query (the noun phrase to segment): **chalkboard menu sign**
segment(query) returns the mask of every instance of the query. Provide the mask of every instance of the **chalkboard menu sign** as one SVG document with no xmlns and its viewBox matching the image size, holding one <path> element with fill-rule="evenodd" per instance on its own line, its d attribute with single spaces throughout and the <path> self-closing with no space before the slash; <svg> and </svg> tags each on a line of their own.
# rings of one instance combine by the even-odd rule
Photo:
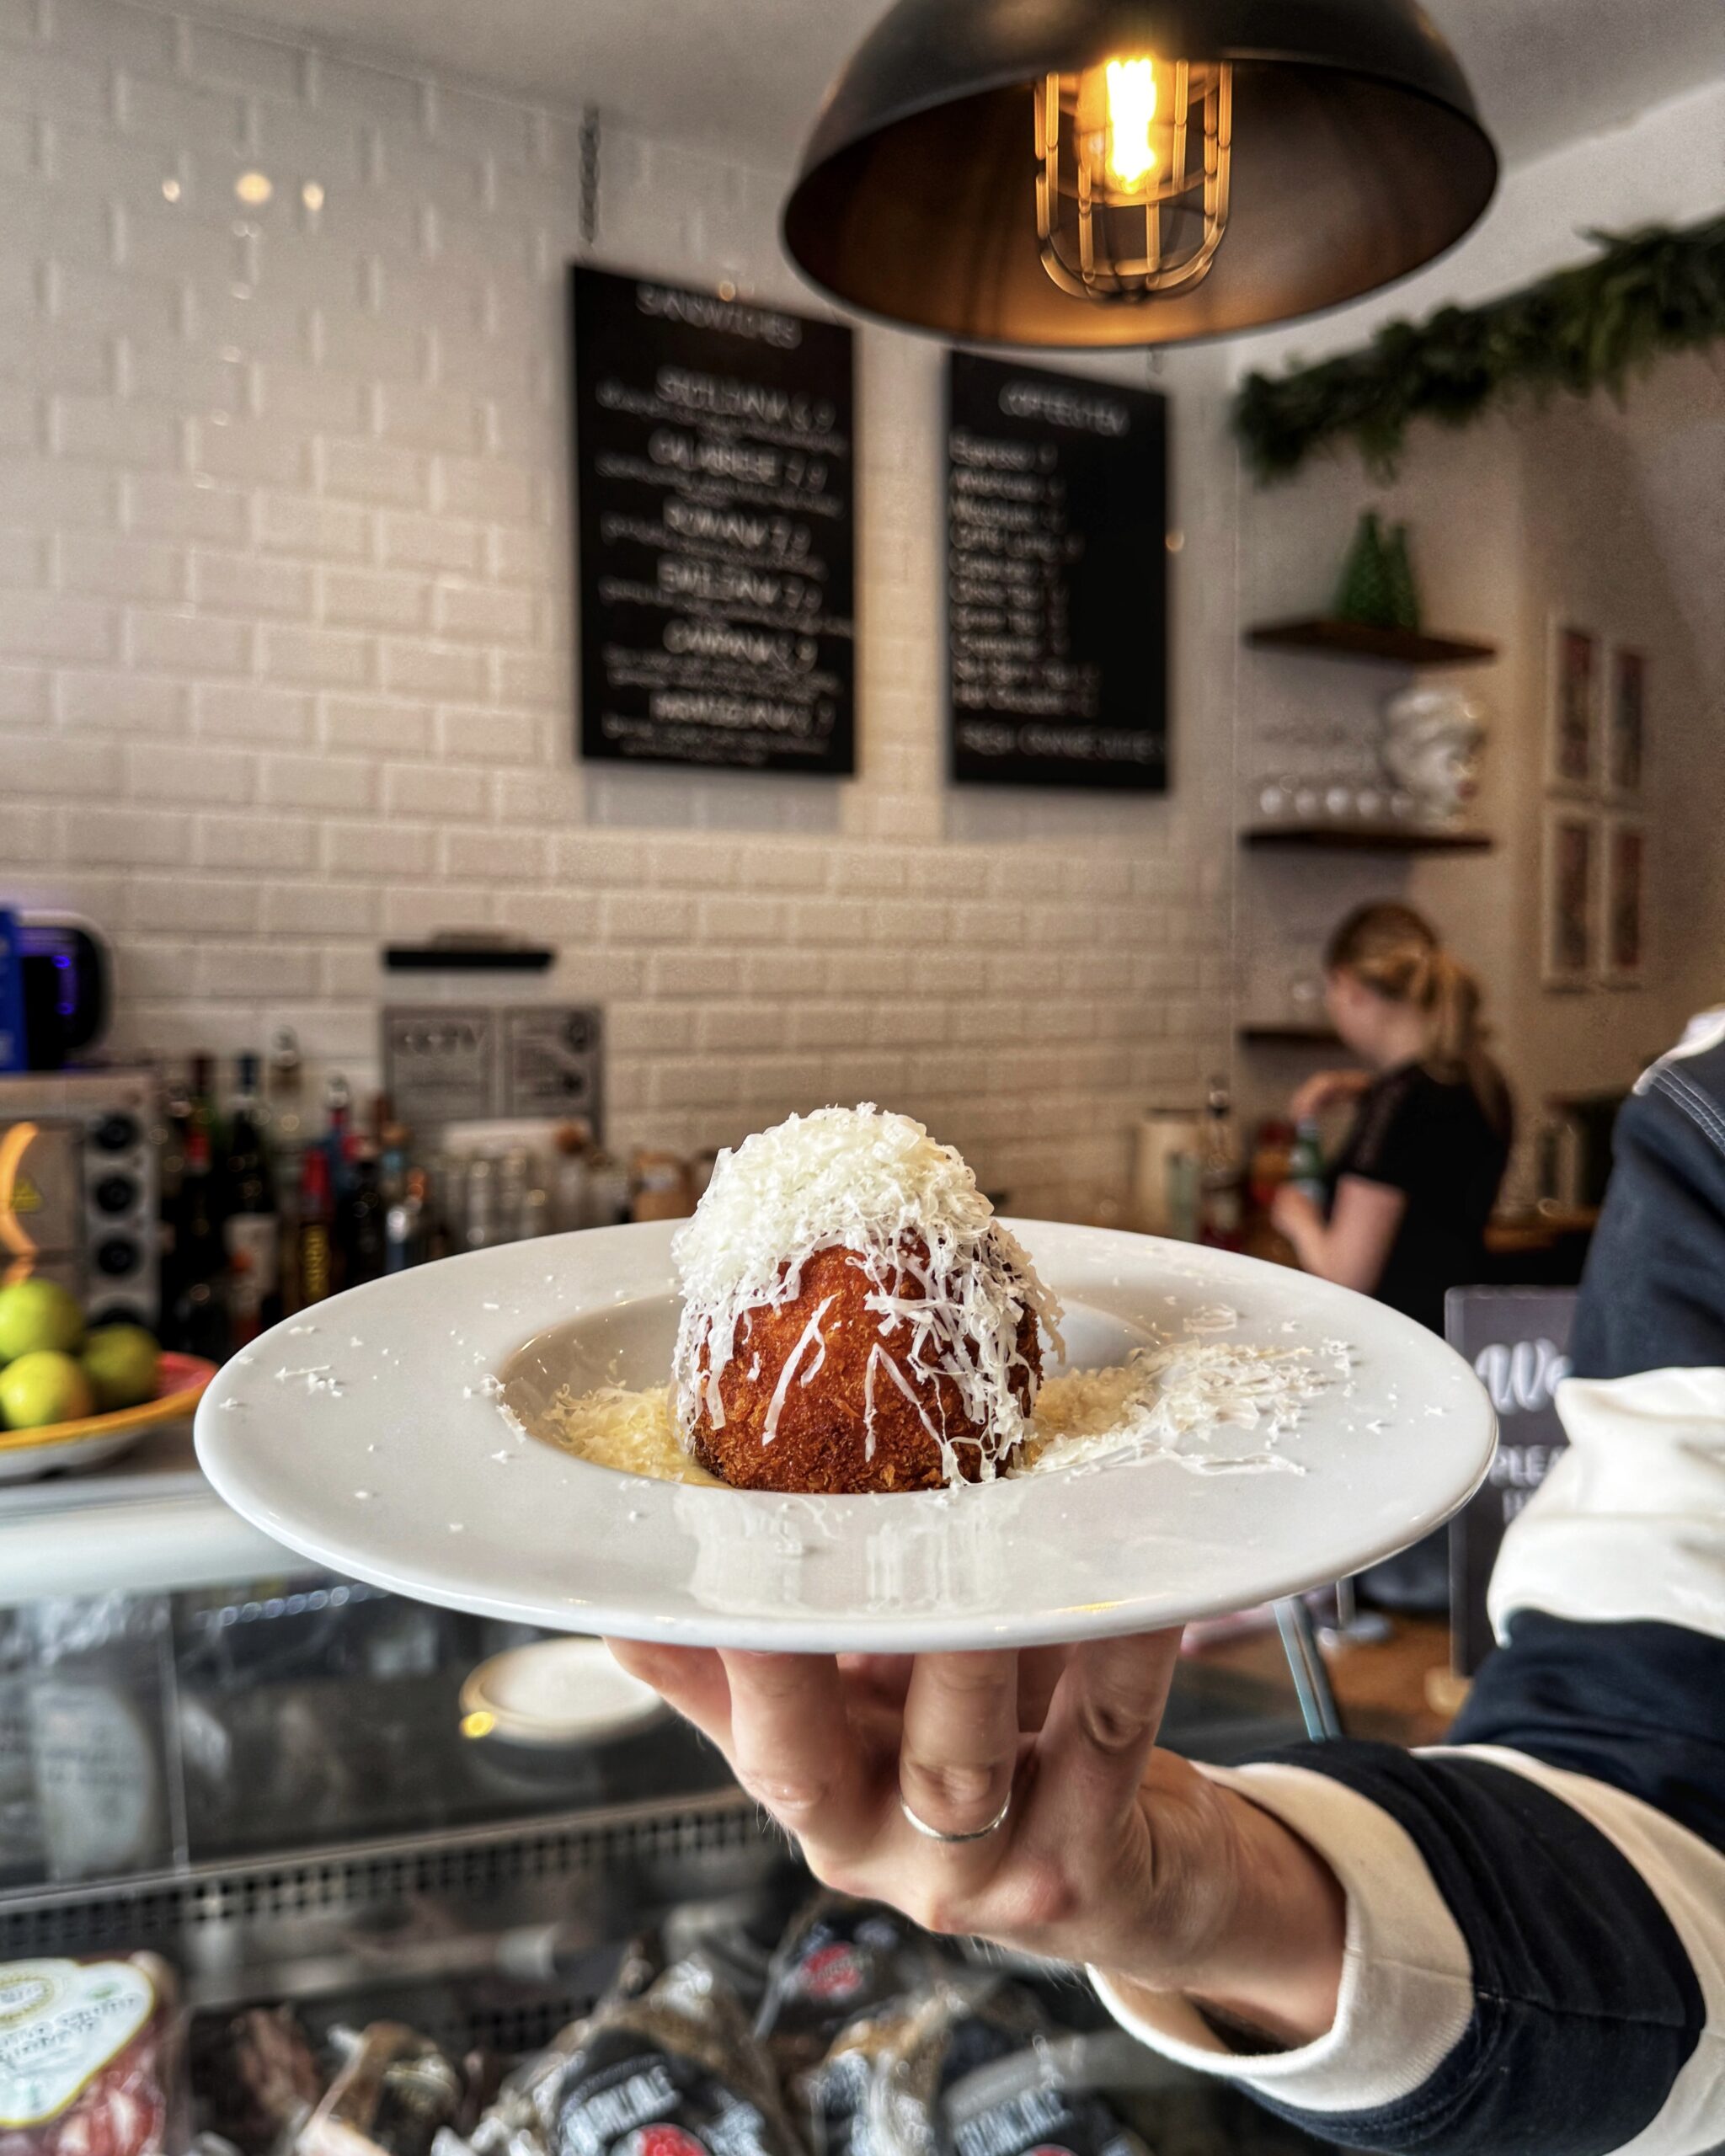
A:
<svg viewBox="0 0 1725 2156">
<path fill-rule="evenodd" d="M 1472 1288 L 1450 1290 L 1446 1299 L 1445 1333 L 1450 1344 L 1468 1360 L 1488 1392 L 1499 1421 L 1499 1440 L 1484 1485 L 1450 1524 L 1452 1665 L 1459 1674 L 1471 1676 L 1493 1643 L 1487 1609 L 1487 1589 L 1505 1529 L 1539 1486 L 1567 1441 L 1552 1401 L 1557 1385 L 1567 1373 L 1567 1347 L 1577 1294 L 1571 1289 Z"/>
<path fill-rule="evenodd" d="M 571 281 L 580 639 L 581 749 L 585 757 L 839 774 L 854 770 L 852 355 L 848 329 L 767 307 L 576 266 Z"/>
<path fill-rule="evenodd" d="M 1164 792 L 1167 783 L 1166 399 L 1153 393 L 953 352 L 948 360 L 947 478 L 949 696 L 953 776 L 960 781 Z"/>
</svg>

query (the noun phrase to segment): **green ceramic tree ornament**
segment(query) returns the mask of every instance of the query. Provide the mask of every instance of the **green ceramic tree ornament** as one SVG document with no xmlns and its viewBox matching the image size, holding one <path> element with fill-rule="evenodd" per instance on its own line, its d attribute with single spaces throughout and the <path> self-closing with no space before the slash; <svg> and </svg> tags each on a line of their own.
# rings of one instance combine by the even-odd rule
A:
<svg viewBox="0 0 1725 2156">
<path fill-rule="evenodd" d="M 1421 607 L 1411 558 L 1408 528 L 1405 523 L 1398 523 L 1392 527 L 1386 547 L 1391 620 L 1396 628 L 1418 632 L 1421 626 Z"/>
<path fill-rule="evenodd" d="M 1337 615 L 1343 620 L 1377 627 L 1394 627 L 1391 586 L 1386 549 L 1375 510 L 1365 510 L 1360 515 L 1343 566 L 1336 605 Z"/>
</svg>

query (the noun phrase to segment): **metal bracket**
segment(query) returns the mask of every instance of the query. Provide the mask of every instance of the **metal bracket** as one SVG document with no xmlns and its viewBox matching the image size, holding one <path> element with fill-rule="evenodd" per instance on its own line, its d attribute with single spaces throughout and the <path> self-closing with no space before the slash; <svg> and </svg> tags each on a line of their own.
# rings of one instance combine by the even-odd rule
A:
<svg viewBox="0 0 1725 2156">
<path fill-rule="evenodd" d="M 598 221 L 601 140 L 601 118 L 598 106 L 590 104 L 584 109 L 579 133 L 579 232 L 583 246 L 590 248 L 595 242 Z"/>
</svg>

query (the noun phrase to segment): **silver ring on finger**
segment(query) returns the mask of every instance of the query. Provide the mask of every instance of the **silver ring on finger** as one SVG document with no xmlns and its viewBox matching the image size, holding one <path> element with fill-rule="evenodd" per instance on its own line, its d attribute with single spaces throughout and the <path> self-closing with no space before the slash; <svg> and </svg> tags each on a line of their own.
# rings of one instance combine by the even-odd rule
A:
<svg viewBox="0 0 1725 2156">
<path fill-rule="evenodd" d="M 937 1828 L 920 1817 L 900 1792 L 899 1798 L 900 1808 L 905 1820 L 919 1834 L 930 1840 L 944 1844 L 961 1844 L 975 1843 L 987 1838 L 999 1830 L 1007 1819 L 1012 1803 L 1012 1790 L 1009 1787 L 1006 1797 L 996 1813 L 986 1824 L 975 1829 L 953 1833 Z"/>
</svg>

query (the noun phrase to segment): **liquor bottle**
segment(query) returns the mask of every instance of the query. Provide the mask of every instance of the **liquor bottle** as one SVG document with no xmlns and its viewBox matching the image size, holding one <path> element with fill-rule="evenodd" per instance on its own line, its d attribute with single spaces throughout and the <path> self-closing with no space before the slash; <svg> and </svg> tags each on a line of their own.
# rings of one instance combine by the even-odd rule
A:
<svg viewBox="0 0 1725 2156">
<path fill-rule="evenodd" d="M 291 1027 L 280 1027 L 273 1034 L 265 1075 L 265 1123 L 279 1208 L 278 1293 L 282 1315 L 292 1315 L 302 1307 L 298 1246 L 298 1206 L 302 1161 L 307 1141 L 303 1066 L 296 1037 Z"/>
<path fill-rule="evenodd" d="M 554 1151 L 552 1186 L 552 1210 L 553 1226 L 558 1233 L 576 1230 L 590 1226 L 590 1187 L 589 1159 L 591 1140 L 589 1128 L 584 1122 L 562 1123 L 552 1134 Z"/>
<path fill-rule="evenodd" d="M 184 1163 L 173 1223 L 174 1290 L 166 1328 L 172 1345 L 182 1352 L 219 1361 L 227 1354 L 232 1344 L 228 1292 L 228 1266 L 213 1177 L 209 1131 L 194 1120 L 186 1137 Z"/>
<path fill-rule="evenodd" d="M 307 1147 L 302 1159 L 297 1209 L 297 1307 L 305 1308 L 326 1298 L 333 1290 L 333 1229 L 334 1210 L 328 1157 L 323 1147 Z"/>
<path fill-rule="evenodd" d="M 389 1120 L 382 1126 L 379 1150 L 380 1182 L 387 1206 L 401 1203 L 406 1193 L 409 1159 L 409 1134 L 403 1125 Z"/>
<path fill-rule="evenodd" d="M 1242 1166 L 1226 1080 L 1219 1076 L 1211 1078 L 1208 1089 L 1199 1163 L 1199 1241 L 1225 1248 L 1238 1248 L 1243 1231 Z"/>
<path fill-rule="evenodd" d="M 187 1140 L 190 1126 L 191 1097 L 184 1080 L 163 1080 L 158 1151 L 158 1214 L 160 1262 L 160 1304 L 164 1313 L 170 1312 L 179 1286 L 178 1257 L 175 1246 L 178 1213 L 184 1178 Z"/>
<path fill-rule="evenodd" d="M 386 1209 L 382 1197 L 377 1154 L 368 1142 L 361 1141 L 355 1150 L 350 1187 L 338 1205 L 336 1235 L 339 1283 L 345 1289 L 379 1278 L 386 1267 Z"/>
<path fill-rule="evenodd" d="M 279 1265 L 281 1224 L 264 1128 L 264 1109 L 259 1092 L 259 1057 L 245 1054 L 238 1059 L 238 1088 L 232 1105 L 227 1150 L 222 1175 L 225 1242 L 232 1277 L 231 1292 L 234 1344 L 244 1344 L 280 1315 L 280 1291 Z"/>
<path fill-rule="evenodd" d="M 501 1230 L 499 1217 L 496 1161 L 481 1154 L 467 1162 L 466 1182 L 466 1215 L 460 1245 L 469 1250 L 483 1249 L 508 1240 Z"/>
<path fill-rule="evenodd" d="M 217 1166 L 222 1149 L 223 1134 L 215 1098 L 215 1058 L 208 1054 L 199 1054 L 190 1059 L 190 1120 L 193 1126 L 205 1130 L 210 1139 L 212 1170 Z"/>
<path fill-rule="evenodd" d="M 1290 1164 L 1288 1186 L 1308 1197 L 1314 1203 L 1323 1206 L 1327 1196 L 1320 1127 L 1316 1119 L 1306 1118 L 1297 1123 Z"/>
<path fill-rule="evenodd" d="M 385 1225 L 385 1273 L 398 1273 L 423 1261 L 424 1256 L 425 1225 L 428 1179 L 425 1171 L 415 1167 L 406 1171 L 402 1195 L 387 1209 Z"/>
<path fill-rule="evenodd" d="M 332 1071 L 325 1081 L 323 1100 L 326 1125 L 323 1146 L 328 1157 L 332 1194 L 338 1203 L 348 1194 L 352 1184 L 352 1149 L 355 1140 L 352 1127 L 352 1090 L 343 1074 Z"/>
<path fill-rule="evenodd" d="M 296 1154 L 306 1140 L 302 1061 L 296 1037 L 291 1027 L 280 1027 L 273 1034 L 266 1081 L 266 1111 L 271 1141 L 278 1155 L 286 1150 Z"/>
<path fill-rule="evenodd" d="M 465 1180 L 462 1165 L 454 1155 L 438 1152 L 429 1161 L 420 1225 L 422 1262 L 430 1262 L 451 1255 L 460 1246 L 458 1233 L 465 1203 Z"/>
</svg>

